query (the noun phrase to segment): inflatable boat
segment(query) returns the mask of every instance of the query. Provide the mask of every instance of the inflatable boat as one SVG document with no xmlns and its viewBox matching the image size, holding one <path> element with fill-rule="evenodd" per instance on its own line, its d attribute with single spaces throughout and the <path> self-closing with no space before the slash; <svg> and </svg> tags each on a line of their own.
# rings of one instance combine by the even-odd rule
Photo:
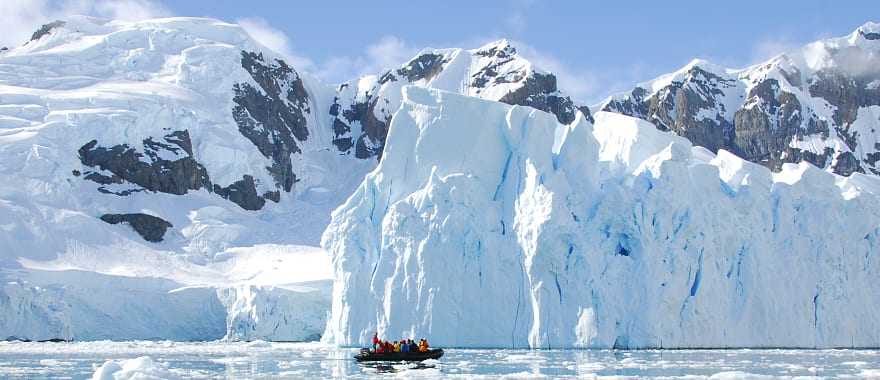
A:
<svg viewBox="0 0 880 380">
<path fill-rule="evenodd" d="M 439 359 L 445 352 L 441 349 L 431 349 L 425 352 L 374 352 L 367 349 L 362 349 L 360 353 L 353 357 L 359 362 L 374 361 L 423 361 L 429 359 Z"/>
</svg>

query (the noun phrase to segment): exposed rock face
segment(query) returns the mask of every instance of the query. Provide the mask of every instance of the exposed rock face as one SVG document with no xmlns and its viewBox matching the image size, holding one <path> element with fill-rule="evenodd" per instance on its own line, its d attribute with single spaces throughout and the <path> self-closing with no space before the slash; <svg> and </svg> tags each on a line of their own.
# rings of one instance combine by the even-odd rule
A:
<svg viewBox="0 0 880 380">
<path fill-rule="evenodd" d="M 558 120 L 563 123 L 569 123 L 573 121 L 578 110 L 582 112 L 587 120 L 593 121 L 588 107 L 575 105 L 569 97 L 563 95 L 558 89 L 555 75 L 536 71 L 531 68 L 529 63 L 518 70 L 510 70 L 503 67 L 508 64 L 523 60 L 518 54 L 515 48 L 505 41 L 487 45 L 483 48 L 476 50 L 475 55 L 491 61 L 473 75 L 471 85 L 477 94 L 481 94 L 484 89 L 490 89 L 495 86 L 511 83 L 522 83 L 522 86 L 502 96 L 496 100 L 513 105 L 529 106 L 555 115 Z"/>
<path fill-rule="evenodd" d="M 876 32 L 867 32 L 860 30 L 859 32 L 862 37 L 867 40 L 880 40 L 880 33 Z"/>
<path fill-rule="evenodd" d="M 750 161 L 762 163 L 777 171 L 785 161 L 782 156 L 786 151 L 793 160 L 797 153 L 787 151 L 789 140 L 794 136 L 800 136 L 801 114 L 801 105 L 793 94 L 780 90 L 779 83 L 773 79 L 769 79 L 752 88 L 748 95 L 749 103 L 735 113 L 735 130 L 733 142 L 716 147 L 731 150 L 740 156 Z M 799 157 L 814 163 L 818 163 L 818 157 Z M 816 166 L 823 166 L 824 162 Z"/>
<path fill-rule="evenodd" d="M 272 160 L 272 166 L 268 168 L 276 183 L 277 188 L 290 192 L 297 178 L 292 168 L 291 155 L 302 152 L 296 142 L 306 140 L 309 135 L 305 115 L 311 112 L 308 95 L 298 74 L 282 60 L 267 63 L 261 52 L 257 53 L 242 51 L 242 66 L 259 86 L 257 88 L 248 83 L 239 83 L 234 86 L 234 101 L 237 105 L 233 109 L 233 116 L 238 125 L 239 131 L 255 145 L 264 156 Z"/>
<path fill-rule="evenodd" d="M 61 20 L 56 20 L 56 21 L 49 23 L 43 25 L 33 33 L 30 40 L 32 41 L 37 40 L 44 36 L 48 34 L 55 28 L 59 27 L 63 27 L 66 23 Z"/>
<path fill-rule="evenodd" d="M 262 195 L 257 193 L 255 182 L 253 177 L 249 175 L 245 175 L 242 179 L 224 187 L 217 185 L 213 185 L 213 191 L 224 198 L 229 200 L 237 204 L 247 210 L 259 210 L 265 205 L 265 199 L 270 199 L 278 203 L 280 192 L 267 192 Z"/>
<path fill-rule="evenodd" d="M 529 106 L 555 115 L 557 119 L 562 123 L 571 123 L 575 118 L 576 112 L 579 110 L 584 113 L 588 120 L 593 120 L 587 107 L 577 107 L 569 97 L 564 97 L 559 94 L 557 89 L 555 76 L 551 74 L 547 74 L 535 73 L 534 75 L 526 79 L 524 86 L 506 95 L 498 100 L 504 103 L 515 105 Z"/>
<path fill-rule="evenodd" d="M 205 187 L 211 189 L 207 170 L 192 157 L 191 143 L 187 131 L 176 131 L 163 137 L 163 141 L 156 141 L 151 137 L 142 141 L 142 153 L 127 144 L 105 147 L 99 146 L 96 140 L 89 141 L 78 150 L 81 164 L 101 170 L 101 172 L 85 172 L 85 179 L 104 185 L 130 183 L 135 184 L 146 190 L 179 195 L 185 194 L 190 190 L 198 190 Z M 100 187 L 99 191 L 114 193 L 106 187 Z"/>
<path fill-rule="evenodd" d="M 161 218 L 147 214 L 137 213 L 129 214 L 104 214 L 99 218 L 108 224 L 117 224 L 122 223 L 127 224 L 136 232 L 147 241 L 152 242 L 161 242 L 168 228 L 173 228 L 173 225 Z"/>
<path fill-rule="evenodd" d="M 172 132 L 158 141 L 150 137 L 142 141 L 142 151 L 125 144 L 103 147 L 98 145 L 98 141 L 93 140 L 79 148 L 79 157 L 82 164 L 97 169 L 96 171 L 86 171 L 83 178 L 100 184 L 98 191 L 109 194 L 124 196 L 141 191 L 149 191 L 180 195 L 185 194 L 191 190 L 207 189 L 235 203 L 246 210 L 259 210 L 265 203 L 265 198 L 277 202 L 279 197 L 277 192 L 268 192 L 262 195 L 257 195 L 256 184 L 252 176 L 245 175 L 243 179 L 227 186 L 213 185 L 206 168 L 192 156 L 192 144 L 187 130 Z M 138 185 L 134 188 L 128 187 L 120 190 L 115 187 L 126 185 Z"/>
<path fill-rule="evenodd" d="M 810 66 L 795 52 L 743 70 L 724 69 L 702 61 L 693 62 L 681 70 L 637 87 L 627 94 L 613 97 L 600 106 L 601 110 L 616 112 L 650 121 L 660 130 L 671 131 L 715 152 L 724 149 L 774 170 L 780 170 L 782 164 L 805 161 L 842 175 L 849 175 L 855 172 L 880 173 L 876 163 L 880 159 L 875 132 L 880 126 L 876 106 L 880 105 L 880 72 L 875 51 L 880 47 L 874 32 L 862 28 L 849 37 L 819 41 L 813 48 L 823 48 L 827 53 L 826 62 Z"/>
<path fill-rule="evenodd" d="M 402 85 L 424 80 L 429 81 L 443 70 L 443 65 L 448 62 L 449 58 L 441 54 L 425 53 L 414 58 L 398 69 L 385 72 L 378 80 L 374 86 L 362 94 L 361 99 L 356 99 L 343 106 L 341 98 L 351 85 L 347 83 L 340 85 L 337 96 L 330 108 L 329 113 L 333 120 L 333 128 L 335 136 L 333 143 L 340 152 L 348 153 L 354 147 L 355 158 L 365 159 L 375 157 L 380 160 L 393 110 L 390 106 L 390 102 L 381 91 L 386 84 L 391 85 L 397 88 Z M 351 135 L 353 124 L 359 124 L 361 128 L 360 134 L 356 136 Z"/>
<path fill-rule="evenodd" d="M 620 101 L 613 101 L 602 109 L 642 118 L 652 122 L 661 130 L 674 132 L 687 138 L 696 144 L 714 151 L 729 144 L 732 139 L 733 125 L 723 117 L 726 110 L 724 105 L 717 97 L 723 94 L 721 89 L 735 86 L 734 82 L 704 70 L 696 65 L 685 72 L 683 81 L 675 81 L 662 90 L 649 96 L 647 90 L 640 88 L 633 90 L 631 98 L 627 98 Z M 702 110 L 716 111 L 706 113 Z"/>
<path fill-rule="evenodd" d="M 409 82 L 413 82 L 424 79 L 429 80 L 437 75 L 443 69 L 443 65 L 448 62 L 447 58 L 440 54 L 426 53 L 416 57 L 397 70 L 396 74 L 404 78 Z M 390 80 L 397 80 L 389 70 L 383 77 L 383 79 Z M 380 78 L 380 83 L 383 81 Z"/>
</svg>

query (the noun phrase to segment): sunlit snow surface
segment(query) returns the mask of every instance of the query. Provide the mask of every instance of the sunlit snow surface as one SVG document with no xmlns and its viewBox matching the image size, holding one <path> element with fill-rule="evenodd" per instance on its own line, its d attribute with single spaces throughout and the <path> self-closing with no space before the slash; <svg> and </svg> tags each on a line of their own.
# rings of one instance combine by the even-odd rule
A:
<svg viewBox="0 0 880 380">
<path fill-rule="evenodd" d="M 633 351 L 593 350 L 516 350 L 450 349 L 442 359 L 421 364 L 361 365 L 350 358 L 357 350 L 336 348 L 317 344 L 256 342 L 252 343 L 105 342 L 62 343 L 16 343 L 2 342 L 0 346 L 0 378 L 66 378 L 87 379 L 108 360 L 133 366 L 131 359 L 147 356 L 148 369 L 182 378 L 222 378 L 233 379 L 256 378 L 376 378 L 381 371 L 413 378 L 465 378 L 496 377 L 527 378 L 538 377 L 561 378 L 581 377 L 730 378 L 802 377 L 837 378 L 870 378 L 880 376 L 880 351 L 874 350 L 655 350 Z"/>
</svg>

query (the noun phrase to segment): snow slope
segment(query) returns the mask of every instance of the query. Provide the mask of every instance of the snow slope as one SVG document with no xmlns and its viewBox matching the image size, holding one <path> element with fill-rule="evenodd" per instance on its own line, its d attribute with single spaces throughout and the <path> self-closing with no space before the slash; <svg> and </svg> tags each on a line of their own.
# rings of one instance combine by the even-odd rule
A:
<svg viewBox="0 0 880 380">
<path fill-rule="evenodd" d="M 570 124 L 561 124 L 548 113 L 432 90 L 406 86 L 401 109 L 393 117 L 383 160 L 348 201 L 335 212 L 321 244 L 332 254 L 335 273 L 332 313 L 324 339 L 342 345 L 366 344 L 374 331 L 386 336 L 428 336 L 435 345 L 465 347 L 664 347 L 799 346 L 803 347 L 878 346 L 878 258 L 880 233 L 879 184 L 877 178 L 857 173 L 844 178 L 805 164 L 783 166 L 779 174 L 720 150 L 718 156 L 683 139 L 657 130 L 648 122 L 612 113 L 597 113 L 595 126 L 580 116 Z"/>
</svg>

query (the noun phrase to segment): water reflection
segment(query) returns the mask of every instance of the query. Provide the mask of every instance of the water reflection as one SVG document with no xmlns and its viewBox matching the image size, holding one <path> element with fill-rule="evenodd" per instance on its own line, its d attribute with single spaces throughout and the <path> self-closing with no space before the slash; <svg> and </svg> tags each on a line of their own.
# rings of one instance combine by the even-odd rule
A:
<svg viewBox="0 0 880 380">
<path fill-rule="evenodd" d="M 377 373 L 396 373 L 404 371 L 434 369 L 438 367 L 433 364 L 427 364 L 419 362 L 405 363 L 397 363 L 393 364 L 388 362 L 361 362 L 357 364 L 363 369 L 367 371 L 373 371 Z"/>
</svg>

